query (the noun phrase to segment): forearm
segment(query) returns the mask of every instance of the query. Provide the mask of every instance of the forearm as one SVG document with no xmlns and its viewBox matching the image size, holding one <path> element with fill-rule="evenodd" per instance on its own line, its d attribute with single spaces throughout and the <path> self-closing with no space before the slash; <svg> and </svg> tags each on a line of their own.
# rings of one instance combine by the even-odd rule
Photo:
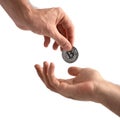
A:
<svg viewBox="0 0 120 120">
<path fill-rule="evenodd" d="M 20 24 L 15 22 L 17 21 L 21 21 L 24 25 L 25 24 L 29 21 L 26 22 L 26 21 L 30 15 L 32 11 L 31 8 L 32 10 L 31 4 L 27 1 L 29 0 L 0 0 L 0 3 L 1 5 L 8 14 L 13 20 L 16 24 Z"/>
<path fill-rule="evenodd" d="M 120 116 L 120 86 L 116 85 L 106 81 L 102 81 L 98 86 L 99 86 L 96 91 L 96 101 L 102 104 L 115 113 L 119 116 Z"/>
</svg>

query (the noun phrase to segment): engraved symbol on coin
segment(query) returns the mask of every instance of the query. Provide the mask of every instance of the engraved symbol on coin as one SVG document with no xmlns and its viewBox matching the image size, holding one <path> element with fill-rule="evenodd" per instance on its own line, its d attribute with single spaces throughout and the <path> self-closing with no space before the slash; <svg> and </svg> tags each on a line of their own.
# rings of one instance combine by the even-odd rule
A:
<svg viewBox="0 0 120 120">
<path fill-rule="evenodd" d="M 76 61 L 78 57 L 78 55 L 79 55 L 77 50 L 74 46 L 71 51 L 62 51 L 62 56 L 65 61 L 69 63 L 72 63 Z"/>
</svg>

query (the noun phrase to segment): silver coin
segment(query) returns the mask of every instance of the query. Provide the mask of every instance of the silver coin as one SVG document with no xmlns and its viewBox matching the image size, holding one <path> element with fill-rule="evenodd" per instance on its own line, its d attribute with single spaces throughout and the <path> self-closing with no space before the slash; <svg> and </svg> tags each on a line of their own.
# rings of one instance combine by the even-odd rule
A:
<svg viewBox="0 0 120 120">
<path fill-rule="evenodd" d="M 72 63 L 76 61 L 79 55 L 78 50 L 74 47 L 73 46 L 72 50 L 68 51 L 64 51 L 63 49 L 62 54 L 62 56 L 65 62 L 66 61 L 68 63 Z"/>
</svg>

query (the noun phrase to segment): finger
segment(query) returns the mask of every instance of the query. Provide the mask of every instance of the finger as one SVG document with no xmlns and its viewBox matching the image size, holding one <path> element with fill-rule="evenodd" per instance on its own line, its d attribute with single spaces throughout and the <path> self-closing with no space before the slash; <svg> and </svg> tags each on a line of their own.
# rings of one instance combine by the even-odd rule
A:
<svg viewBox="0 0 120 120">
<path fill-rule="evenodd" d="M 55 42 L 54 41 L 53 48 L 54 50 L 58 50 L 57 49 L 59 45 Z"/>
<path fill-rule="evenodd" d="M 49 78 L 49 83 L 50 83 L 52 87 L 56 89 L 59 85 L 59 82 L 57 78 L 55 77 L 54 72 L 55 67 L 53 63 L 51 63 L 48 71 L 48 75 L 50 79 Z"/>
<path fill-rule="evenodd" d="M 80 72 L 81 68 L 77 67 L 71 67 L 68 69 L 68 73 L 73 76 L 77 76 Z"/>
<path fill-rule="evenodd" d="M 43 70 L 41 66 L 37 64 L 34 66 L 36 70 L 38 75 L 41 79 L 43 82 Z"/>
<path fill-rule="evenodd" d="M 44 80 L 46 87 L 53 91 L 55 91 L 55 89 L 51 86 L 50 82 L 49 78 L 50 79 L 48 75 L 49 65 L 47 62 L 44 62 L 44 66 L 43 70 L 44 76 Z"/>
<path fill-rule="evenodd" d="M 48 47 L 48 46 L 50 43 L 50 37 L 46 36 L 44 36 L 44 46 L 47 47 Z"/>
<path fill-rule="evenodd" d="M 48 70 L 49 64 L 46 62 L 44 62 L 43 65 L 43 76 L 44 74 L 43 78 L 44 76 L 44 81 L 45 85 L 49 88 L 48 77 Z"/>
<path fill-rule="evenodd" d="M 59 32 L 56 27 L 55 29 L 54 27 L 54 33 L 52 35 L 53 39 L 55 39 L 58 45 L 60 45 L 64 50 L 68 51 L 72 49 L 72 46 L 70 42 L 61 34 Z"/>
</svg>

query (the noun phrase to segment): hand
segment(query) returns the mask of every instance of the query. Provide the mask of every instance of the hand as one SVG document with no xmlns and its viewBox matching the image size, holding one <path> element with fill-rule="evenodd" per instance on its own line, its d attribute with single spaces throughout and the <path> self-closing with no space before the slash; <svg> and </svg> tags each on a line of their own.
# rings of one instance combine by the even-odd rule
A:
<svg viewBox="0 0 120 120">
<path fill-rule="evenodd" d="M 72 23 L 68 17 L 61 8 L 50 8 L 48 9 L 36 9 L 32 10 L 34 11 L 31 17 L 31 23 L 29 27 L 30 30 L 38 34 L 44 35 L 44 46 L 46 47 L 48 46 L 50 42 L 50 38 L 53 38 L 55 41 L 53 45 L 53 49 L 55 49 L 55 51 L 58 47 L 59 46 L 65 50 L 70 50 L 72 48 L 74 39 L 74 31 Z"/>
<path fill-rule="evenodd" d="M 52 48 L 56 50 L 58 47 L 59 45 L 62 49 L 67 50 L 71 50 L 73 45 L 74 39 L 74 31 L 72 22 L 70 20 L 63 10 L 61 8 L 57 8 L 39 9 L 35 8 L 27 1 L 29 0 L 0 0 L 0 3 L 1 5 L 6 11 L 12 19 L 16 25 L 20 28 L 24 30 L 30 30 L 33 32 L 44 36 L 44 46 L 46 47 L 48 46 L 50 42 L 50 38 L 53 38 L 55 41 Z"/>
<path fill-rule="evenodd" d="M 55 67 L 53 63 L 49 64 L 46 62 L 44 62 L 43 68 L 39 65 L 35 65 L 35 67 L 39 76 L 44 83 L 47 87 L 48 88 L 53 91 L 58 93 L 66 97 L 78 100 L 82 100 L 89 101 L 89 100 L 94 101 L 95 99 L 95 95 L 96 87 L 97 83 L 103 79 L 100 74 L 96 71 L 92 69 L 88 68 L 84 68 L 72 67 L 69 68 L 68 71 L 70 75 L 74 76 L 76 76 L 70 79 L 64 80 L 66 79 L 59 79 L 55 77 L 54 72 Z"/>
</svg>

